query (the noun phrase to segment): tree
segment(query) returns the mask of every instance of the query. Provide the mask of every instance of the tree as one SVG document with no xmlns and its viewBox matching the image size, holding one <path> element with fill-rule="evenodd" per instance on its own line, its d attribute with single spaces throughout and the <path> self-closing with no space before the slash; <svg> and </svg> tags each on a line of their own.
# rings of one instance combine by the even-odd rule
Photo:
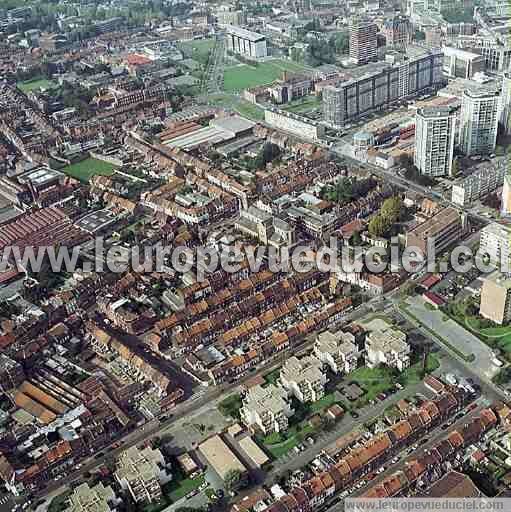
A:
<svg viewBox="0 0 511 512">
<path fill-rule="evenodd" d="M 240 470 L 236 469 L 230 469 L 226 474 L 224 481 L 227 490 L 230 491 L 237 489 L 240 484 L 242 475 Z"/>
<path fill-rule="evenodd" d="M 368 225 L 368 231 L 371 237 L 375 238 L 379 238 L 385 235 L 389 228 L 390 227 L 383 216 L 379 214 L 373 216 Z"/>
<path fill-rule="evenodd" d="M 402 201 L 399 196 L 393 196 L 393 197 L 386 199 L 383 204 L 381 210 L 381 214 L 391 226 L 393 224 L 401 217 L 401 211 L 403 207 Z"/>
</svg>

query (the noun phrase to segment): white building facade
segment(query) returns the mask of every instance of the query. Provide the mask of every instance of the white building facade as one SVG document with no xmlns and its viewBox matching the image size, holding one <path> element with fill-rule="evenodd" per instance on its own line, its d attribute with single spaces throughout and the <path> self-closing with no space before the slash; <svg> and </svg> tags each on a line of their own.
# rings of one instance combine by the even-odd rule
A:
<svg viewBox="0 0 511 512">
<path fill-rule="evenodd" d="M 456 116 L 454 108 L 444 107 L 434 107 L 419 109 L 416 114 L 415 147 L 414 162 L 421 174 L 434 177 L 448 175 L 452 175 L 452 167 L 454 151 L 455 134 L 456 126 Z"/>
<path fill-rule="evenodd" d="M 460 127 L 460 145 L 463 152 L 466 156 L 479 155 L 488 155 L 494 152 L 496 146 L 497 132 L 499 117 L 499 95 L 497 90 L 489 87 L 480 86 L 478 87 L 469 87 L 463 92 L 462 101 Z"/>
</svg>

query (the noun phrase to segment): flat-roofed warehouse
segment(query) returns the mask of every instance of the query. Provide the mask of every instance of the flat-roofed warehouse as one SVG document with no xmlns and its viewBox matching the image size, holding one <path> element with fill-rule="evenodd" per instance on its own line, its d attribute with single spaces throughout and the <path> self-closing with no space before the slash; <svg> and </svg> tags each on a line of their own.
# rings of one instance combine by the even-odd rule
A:
<svg viewBox="0 0 511 512">
<path fill-rule="evenodd" d="M 239 445 L 243 451 L 253 463 L 256 466 L 260 468 L 266 464 L 270 459 L 259 447 L 253 440 L 253 439 L 247 436 L 239 441 Z"/>
<path fill-rule="evenodd" d="M 260 58 L 267 57 L 267 49 L 265 36 L 236 26 L 230 26 L 226 28 L 226 35 L 227 49 L 235 53 L 256 59 Z"/>
<path fill-rule="evenodd" d="M 242 473 L 246 473 L 247 469 L 222 439 L 219 435 L 214 435 L 199 445 L 199 450 L 206 460 L 220 477 L 223 481 L 230 470 L 237 470 Z"/>
</svg>

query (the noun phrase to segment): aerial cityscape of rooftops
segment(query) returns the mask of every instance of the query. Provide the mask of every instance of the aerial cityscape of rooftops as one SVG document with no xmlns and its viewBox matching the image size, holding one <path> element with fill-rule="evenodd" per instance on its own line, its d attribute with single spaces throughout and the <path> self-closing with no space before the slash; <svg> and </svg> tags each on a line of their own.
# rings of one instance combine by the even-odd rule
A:
<svg viewBox="0 0 511 512">
<path fill-rule="evenodd" d="M 344 512 L 350 510 L 405 510 L 394 500 L 414 498 L 414 503 L 465 498 L 487 510 L 511 499 L 511 2 L 503 0 L 0 0 L 0 512 Z"/>
</svg>

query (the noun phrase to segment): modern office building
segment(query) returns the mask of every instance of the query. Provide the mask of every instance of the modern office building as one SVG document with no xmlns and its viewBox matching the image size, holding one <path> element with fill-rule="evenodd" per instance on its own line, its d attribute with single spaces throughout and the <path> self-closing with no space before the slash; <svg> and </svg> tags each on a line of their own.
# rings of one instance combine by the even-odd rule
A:
<svg viewBox="0 0 511 512">
<path fill-rule="evenodd" d="M 451 107 L 440 106 L 420 109 L 416 112 L 415 135 L 415 147 L 414 162 L 421 174 L 434 177 L 440 176 L 451 175 L 452 171 L 456 123 L 456 116 L 455 109 Z"/>
<path fill-rule="evenodd" d="M 461 78 L 468 79 L 472 78 L 475 73 L 483 72 L 485 68 L 485 61 L 483 56 L 477 53 L 457 48 L 449 47 L 443 47 L 444 59 L 444 73 L 448 76 L 454 78 Z"/>
<path fill-rule="evenodd" d="M 466 156 L 479 155 L 487 155 L 494 152 L 496 144 L 499 115 L 499 94 L 496 88 L 480 85 L 473 85 L 464 90 L 462 99 L 460 126 L 460 145 L 463 152 Z"/>
<path fill-rule="evenodd" d="M 329 125 L 335 127 L 341 127 L 363 116 L 375 111 L 387 109 L 393 103 L 418 96 L 428 91 L 436 90 L 442 87 L 444 83 L 442 74 L 443 54 L 437 50 L 427 50 L 423 48 L 410 47 L 406 54 L 394 52 L 386 57 L 386 62 L 379 62 L 364 66 L 350 71 L 351 79 L 328 86 L 323 89 L 323 107 L 324 121 Z"/>
<path fill-rule="evenodd" d="M 481 292 L 480 315 L 500 325 L 507 323 L 511 320 L 511 279 L 508 274 L 504 274 L 497 270 L 484 279 Z"/>
<path fill-rule="evenodd" d="M 463 220 L 458 211 L 453 208 L 448 207 L 441 210 L 434 216 L 407 232 L 406 237 L 406 247 L 412 247 L 417 250 L 420 250 L 425 256 L 430 248 L 435 251 L 436 256 L 438 254 L 460 238 L 463 232 Z"/>
<path fill-rule="evenodd" d="M 397 15 L 385 20 L 381 32 L 385 38 L 387 47 L 398 47 L 400 48 L 405 47 L 410 43 L 412 32 L 412 26 L 408 17 L 400 15 Z"/>
<path fill-rule="evenodd" d="M 377 59 L 377 27 L 375 23 L 359 18 L 355 18 L 351 20 L 349 28 L 350 32 L 349 47 L 349 55 L 352 61 L 357 64 L 364 64 Z"/>
<path fill-rule="evenodd" d="M 251 59 L 259 59 L 267 56 L 267 48 L 265 36 L 236 26 L 231 25 L 226 28 L 226 37 L 225 35 L 227 49 L 235 53 Z"/>
<path fill-rule="evenodd" d="M 500 122 L 504 129 L 506 134 L 511 134 L 511 71 L 507 71 L 503 76 L 501 96 L 500 113 Z"/>
</svg>

